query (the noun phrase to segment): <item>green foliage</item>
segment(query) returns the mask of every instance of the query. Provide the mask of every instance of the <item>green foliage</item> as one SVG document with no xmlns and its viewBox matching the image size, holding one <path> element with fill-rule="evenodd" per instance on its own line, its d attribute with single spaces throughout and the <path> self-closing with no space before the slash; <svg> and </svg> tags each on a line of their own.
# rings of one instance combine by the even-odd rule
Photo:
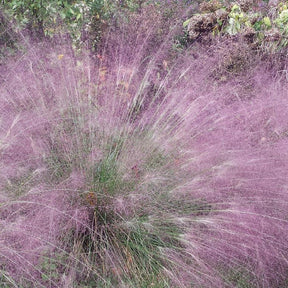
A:
<svg viewBox="0 0 288 288">
<path fill-rule="evenodd" d="M 253 284 L 253 278 L 254 278 L 250 271 L 247 270 L 242 267 L 235 267 L 234 269 L 230 269 L 228 273 L 223 271 L 226 276 L 224 280 L 229 286 L 232 285 L 236 288 L 253 288 L 257 287 Z"/>
<path fill-rule="evenodd" d="M 8 180 L 5 189 L 8 193 L 12 195 L 12 197 L 19 197 L 23 195 L 27 192 L 29 191 L 29 189 L 35 185 L 37 180 L 37 172 L 29 171 L 31 172 L 26 173 L 23 175 L 22 176 L 13 178 Z"/>
<path fill-rule="evenodd" d="M 177 236 L 178 228 L 167 221 L 154 222 L 152 227 L 147 217 L 132 218 L 131 221 L 125 223 L 119 219 L 119 216 L 112 212 L 108 213 L 103 211 L 99 211 L 94 214 L 95 228 L 97 228 L 95 235 L 91 233 L 82 236 L 82 244 L 86 255 L 89 255 L 94 267 L 94 272 L 88 281 L 83 281 L 83 284 L 88 285 L 87 283 L 97 283 L 97 287 L 118 287 L 119 283 L 119 275 L 121 278 L 121 282 L 128 284 L 124 287 L 160 287 L 158 288 L 170 287 L 169 282 L 163 274 L 164 263 L 167 259 L 161 249 L 180 249 L 179 243 L 174 240 Z M 109 270 L 107 263 L 107 257 L 110 253 L 115 255 L 118 259 Z M 121 263 L 117 262 L 121 259 Z"/>
<path fill-rule="evenodd" d="M 242 8 L 240 4 L 234 4 L 229 7 L 222 6 L 222 7 L 214 12 L 195 15 L 202 15 L 201 21 L 211 21 L 208 19 L 216 19 L 215 23 L 209 23 L 213 26 L 212 33 L 213 35 L 221 33 L 224 34 L 228 34 L 232 36 L 237 35 L 243 35 L 249 43 L 257 46 L 263 49 L 263 50 L 273 52 L 287 47 L 288 43 L 287 37 L 288 35 L 288 13 L 287 2 L 280 2 L 277 8 L 274 9 L 272 13 L 267 14 L 267 12 L 259 10 L 258 13 L 252 2 L 249 7 Z M 183 21 L 183 26 L 189 34 L 193 35 L 193 27 L 190 27 L 192 22 L 193 17 Z M 196 21 L 196 26 L 201 24 Z M 214 2 L 210 0 L 208 4 Z M 223 19 L 223 15 L 228 15 Z"/>
<path fill-rule="evenodd" d="M 21 49 L 20 48 L 19 44 L 17 44 L 17 36 L 15 32 L 11 29 L 11 25 L 6 17 L 0 13 L 0 64 L 5 61 L 5 60 L 8 56 L 12 56 L 16 54 L 17 50 Z"/>
<path fill-rule="evenodd" d="M 160 276 L 163 268 L 163 256 L 159 250 L 159 249 L 163 248 L 167 248 L 172 245 L 165 241 L 157 234 L 149 232 L 139 221 L 128 233 L 123 233 L 117 238 L 123 247 L 124 256 L 126 260 L 127 265 L 131 271 L 128 281 L 133 283 L 137 287 L 153 287 L 153 283 L 158 282 L 159 287 L 169 287 L 167 282 Z"/>
<path fill-rule="evenodd" d="M 65 178 L 69 176 L 72 170 L 72 168 L 71 161 L 69 161 L 63 152 L 59 147 L 55 146 L 51 149 L 51 153 L 44 160 L 46 164 L 47 167 L 49 180 L 58 183 Z"/>
<path fill-rule="evenodd" d="M 107 154 L 103 158 L 103 159 L 93 165 L 88 173 L 87 180 L 89 184 L 89 190 L 95 194 L 97 198 L 101 199 L 105 202 L 106 201 L 113 196 L 118 195 L 122 193 L 126 193 L 133 189 L 135 182 L 134 180 L 126 179 L 124 180 L 118 166 L 118 157 L 122 147 L 123 143 L 121 138 L 117 140 L 109 140 L 113 143 L 109 145 L 105 148 Z"/>
<path fill-rule="evenodd" d="M 50 252 L 46 252 L 41 255 L 39 262 L 38 268 L 41 273 L 41 277 L 44 283 L 49 284 L 47 283 L 54 284 L 60 282 L 62 276 L 65 270 L 65 266 L 69 263 L 67 261 L 68 255 L 64 253 Z"/>
<path fill-rule="evenodd" d="M 20 27 L 19 29 L 28 28 L 32 34 L 36 34 L 36 37 L 52 36 L 63 33 L 67 33 L 67 28 L 70 35 L 76 44 L 79 44 L 81 39 L 82 29 L 88 29 L 84 25 L 89 26 L 93 25 L 96 19 L 106 16 L 104 6 L 106 1 L 97 1 L 99 0 L 91 1 L 87 0 L 83 1 L 71 1 L 55 0 L 51 1 L 47 0 L 42 0 L 28 1 L 24 0 L 20 1 L 12 0 L 3 1 L 4 9 L 16 20 Z"/>
<path fill-rule="evenodd" d="M 37 38 L 50 37 L 61 34 L 69 34 L 73 41 L 75 47 L 80 47 L 86 41 L 88 41 L 90 48 L 96 49 L 107 27 L 120 15 L 132 12 L 141 11 L 143 4 L 149 4 L 149 1 L 139 0 L 113 1 L 115 0 L 81 0 L 77 1 L 51 0 L 37 0 L 33 1 L 27 0 L 3 0 L 0 6 L 6 14 L 15 19 L 19 30 L 26 28 Z"/>
<path fill-rule="evenodd" d="M 143 160 L 141 164 L 127 170 L 120 166 L 127 153 L 127 147 L 138 145 L 152 141 L 144 132 L 134 133 L 129 137 L 114 136 L 106 137 L 102 134 L 103 140 L 102 150 L 106 153 L 87 172 L 87 191 L 83 195 L 84 202 L 91 210 L 89 229 L 81 233 L 71 232 L 66 239 L 78 248 L 78 259 L 84 258 L 91 268 L 85 279 L 80 279 L 81 287 L 117 287 L 121 284 L 125 284 L 125 287 L 147 287 L 169 288 L 170 284 L 164 270 L 175 265 L 168 259 L 165 251 L 181 251 L 183 245 L 180 239 L 184 229 L 180 229 L 171 215 L 178 215 L 177 210 L 186 215 L 190 215 L 197 211 L 204 213 L 208 208 L 200 203 L 189 204 L 183 201 L 170 199 L 169 192 L 173 187 L 173 179 L 163 183 L 152 183 L 154 179 L 145 184 L 147 174 L 151 172 L 156 173 L 161 170 L 166 171 L 166 165 L 171 159 L 172 155 L 168 157 L 165 152 L 154 148 L 151 142 L 149 152 L 142 156 Z M 144 189 L 147 195 L 151 194 L 151 198 L 140 200 L 139 207 L 125 208 L 125 211 L 119 210 L 114 206 L 119 196 L 128 202 L 131 197 L 141 194 Z M 53 277 L 56 264 L 51 266 L 51 260 L 46 268 Z M 78 263 L 77 270 L 81 271 L 87 269 Z M 173 173 L 168 171 L 167 176 Z"/>
<path fill-rule="evenodd" d="M 119 178 L 118 177 L 116 164 L 115 159 L 113 155 L 108 155 L 107 158 L 101 161 L 95 165 L 92 173 L 93 188 L 92 186 L 93 191 L 102 192 L 102 193 L 111 195 L 115 194 L 115 190 L 120 188 Z"/>
<path fill-rule="evenodd" d="M 284 6 L 280 6 L 281 8 L 279 15 L 275 20 L 274 23 L 275 21 L 275 23 L 279 28 L 284 30 L 287 29 L 286 23 L 287 25 L 288 21 L 288 10 L 286 5 L 282 5 Z"/>
<path fill-rule="evenodd" d="M 262 20 L 264 25 L 268 28 L 271 28 L 272 26 L 270 18 L 267 16 L 265 16 Z"/>
<path fill-rule="evenodd" d="M 182 34 L 177 35 L 174 39 L 173 50 L 177 52 L 180 52 L 184 50 L 188 47 L 189 41 L 187 29 L 186 31 L 185 28 L 188 24 L 188 23 L 186 20 L 183 24 L 183 29 L 184 27 Z"/>
<path fill-rule="evenodd" d="M 151 153 L 147 158 L 145 162 L 145 165 L 146 169 L 151 170 L 156 170 L 162 167 L 168 162 L 168 157 L 164 154 L 157 150 L 159 149 L 155 149 L 155 150 L 151 152 Z"/>
<path fill-rule="evenodd" d="M 19 287 L 16 283 L 4 270 L 0 270 L 0 287 L 4 288 Z"/>
<path fill-rule="evenodd" d="M 234 4 L 231 9 L 231 11 L 228 16 L 228 22 L 226 27 L 225 30 L 228 34 L 232 35 L 236 35 L 240 31 L 243 26 L 251 26 L 248 16 L 242 12 L 241 8 L 236 4 Z"/>
</svg>

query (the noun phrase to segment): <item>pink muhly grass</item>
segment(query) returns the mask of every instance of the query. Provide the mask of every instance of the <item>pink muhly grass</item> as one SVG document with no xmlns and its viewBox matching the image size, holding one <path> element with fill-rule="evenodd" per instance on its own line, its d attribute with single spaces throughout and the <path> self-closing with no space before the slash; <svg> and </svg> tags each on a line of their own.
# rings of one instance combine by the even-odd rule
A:
<svg viewBox="0 0 288 288">
<path fill-rule="evenodd" d="M 136 24 L 143 29 L 138 34 L 119 31 L 111 32 L 99 57 L 93 60 L 88 55 L 74 56 L 68 46 L 60 45 L 52 49 L 34 45 L 13 65 L 9 63 L 8 70 L 1 85 L 0 110 L 0 169 L 1 207 L 0 266 L 3 276 L 0 281 L 8 287 L 248 287 L 285 287 L 287 283 L 287 196 L 287 118 L 287 83 L 277 78 L 271 78 L 272 74 L 259 59 L 246 59 L 249 69 L 232 74 L 222 62 L 223 49 L 234 45 L 229 43 L 224 47 L 217 43 L 207 51 L 196 44 L 181 54 L 175 54 L 172 48 L 173 34 L 158 42 L 158 48 L 152 45 L 157 35 L 156 30 L 140 20 Z"/>
</svg>

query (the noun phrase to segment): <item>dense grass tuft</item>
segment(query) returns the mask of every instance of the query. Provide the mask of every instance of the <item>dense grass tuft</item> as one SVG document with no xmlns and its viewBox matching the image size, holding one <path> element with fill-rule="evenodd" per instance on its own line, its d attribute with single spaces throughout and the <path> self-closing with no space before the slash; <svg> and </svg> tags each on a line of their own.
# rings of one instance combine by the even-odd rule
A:
<svg viewBox="0 0 288 288">
<path fill-rule="evenodd" d="M 47 43 L 29 44 L 17 61 L 6 62 L 7 69 L 0 87 L 0 257 L 0 287 L 152 287 L 156 288 L 177 287 L 250 287 L 287 287 L 287 261 L 288 161 L 287 124 L 288 114 L 287 83 L 258 55 L 236 41 L 213 41 L 209 47 L 195 43 L 180 50 L 175 49 L 175 41 L 180 37 L 178 28 L 163 25 L 165 16 L 152 11 L 154 16 L 149 18 L 149 5 L 143 13 L 118 26 L 107 35 L 103 50 L 98 56 L 85 54 L 75 55 L 67 43 L 52 47 Z"/>
</svg>

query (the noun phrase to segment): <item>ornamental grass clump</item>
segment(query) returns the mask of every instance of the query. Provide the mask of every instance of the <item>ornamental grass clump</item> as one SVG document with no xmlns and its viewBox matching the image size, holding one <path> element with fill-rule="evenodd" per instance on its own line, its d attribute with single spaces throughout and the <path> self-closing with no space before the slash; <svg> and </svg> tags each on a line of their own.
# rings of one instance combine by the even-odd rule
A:
<svg viewBox="0 0 288 288">
<path fill-rule="evenodd" d="M 46 42 L 27 46 L 19 60 L 9 62 L 0 87 L 0 230 L 0 287 L 212 287 L 287 287 L 287 211 L 288 205 L 287 178 L 287 121 L 288 117 L 287 82 L 268 69 L 261 57 L 254 59 L 253 66 L 246 65 L 234 75 L 230 70 L 226 81 L 211 76 L 216 69 L 221 75 L 221 55 L 226 55 L 239 44 L 215 42 L 208 48 L 196 43 L 180 51 L 173 49 L 178 32 L 164 23 L 160 12 L 149 19 L 149 5 L 146 11 L 106 35 L 104 49 L 96 55 L 83 52 L 75 56 L 68 43 L 51 45 Z"/>
</svg>

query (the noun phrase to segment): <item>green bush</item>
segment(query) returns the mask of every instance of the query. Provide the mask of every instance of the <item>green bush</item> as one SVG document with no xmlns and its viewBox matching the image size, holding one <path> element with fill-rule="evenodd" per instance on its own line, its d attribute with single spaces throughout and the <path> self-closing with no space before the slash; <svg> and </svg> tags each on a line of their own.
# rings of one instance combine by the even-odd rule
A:
<svg viewBox="0 0 288 288">
<path fill-rule="evenodd" d="M 240 4 L 233 3 L 230 5 L 226 5 L 217 1 L 212 0 L 207 2 L 203 2 L 201 7 L 202 9 L 201 13 L 196 14 L 184 21 L 183 26 L 192 40 L 212 34 L 212 35 L 227 34 L 231 36 L 242 35 L 247 42 L 253 45 L 254 48 L 259 47 L 265 51 L 272 52 L 278 51 L 287 47 L 288 41 L 287 39 L 288 35 L 288 13 L 287 2 L 280 2 L 277 7 L 271 9 L 269 13 L 265 10 L 255 7 L 252 2 L 247 2 Z"/>
</svg>

